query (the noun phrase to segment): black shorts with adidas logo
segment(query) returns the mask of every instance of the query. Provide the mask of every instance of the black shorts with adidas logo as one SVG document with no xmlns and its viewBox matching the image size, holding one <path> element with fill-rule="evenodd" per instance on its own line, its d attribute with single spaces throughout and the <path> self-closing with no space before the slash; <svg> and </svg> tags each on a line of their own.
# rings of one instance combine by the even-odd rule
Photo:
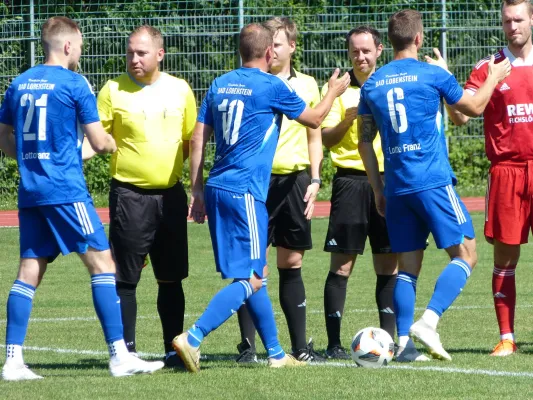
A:
<svg viewBox="0 0 533 400">
<path fill-rule="evenodd" d="M 310 177 L 307 171 L 304 170 L 284 175 L 274 174 L 271 175 L 266 205 L 269 216 L 268 231 L 268 244 L 270 245 L 283 247 L 292 250 L 308 250 L 312 248 L 311 227 L 311 222 L 307 220 L 304 214 L 306 204 L 303 200 L 310 182 Z"/>
<path fill-rule="evenodd" d="M 384 254 L 391 253 L 390 245 L 385 220 L 377 211 L 373 191 L 367 177 L 366 172 L 353 169 L 339 168 L 338 166 L 332 185 L 331 209 L 327 234 L 323 251 L 336 253 L 355 254 L 363 254 L 367 237 L 368 237 L 373 254 Z"/>
</svg>

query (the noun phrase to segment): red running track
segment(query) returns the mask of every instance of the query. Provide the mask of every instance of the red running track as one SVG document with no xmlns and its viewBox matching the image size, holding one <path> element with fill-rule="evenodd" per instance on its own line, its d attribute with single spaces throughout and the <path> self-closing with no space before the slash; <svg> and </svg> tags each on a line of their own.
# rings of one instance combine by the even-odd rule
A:
<svg viewBox="0 0 533 400">
<path fill-rule="evenodd" d="M 481 197 L 477 198 L 464 198 L 462 199 L 465 205 L 470 212 L 477 212 L 485 210 L 485 198 Z M 0 211 L 0 226 L 18 226 L 18 215 L 17 211 Z M 314 217 L 328 217 L 330 210 L 330 202 L 317 202 L 315 208 Z M 107 208 L 99 208 L 97 211 L 103 223 L 109 223 L 109 213 Z"/>
</svg>

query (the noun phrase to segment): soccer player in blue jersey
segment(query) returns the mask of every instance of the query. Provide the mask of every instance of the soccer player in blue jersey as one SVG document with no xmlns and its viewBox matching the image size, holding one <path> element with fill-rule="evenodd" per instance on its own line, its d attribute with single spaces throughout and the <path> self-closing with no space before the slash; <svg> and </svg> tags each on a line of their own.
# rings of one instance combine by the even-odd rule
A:
<svg viewBox="0 0 533 400">
<path fill-rule="evenodd" d="M 82 50 L 82 35 L 76 23 L 65 17 L 52 17 L 42 26 L 42 44 L 45 55 L 45 63 L 32 68 L 15 79 L 7 90 L 0 112 L 0 149 L 9 156 L 17 159 L 20 176 L 19 196 L 20 246 L 21 259 L 18 274 L 9 294 L 7 305 L 6 351 L 7 358 L 2 371 L 2 379 L 12 381 L 42 379 L 24 364 L 22 347 L 26 334 L 35 292 L 48 266 L 59 254 L 78 253 L 90 273 L 94 307 L 103 329 L 110 356 L 109 366 L 111 375 L 120 376 L 153 372 L 163 367 L 163 362 L 146 362 L 128 353 L 123 337 L 119 300 L 115 288 L 115 269 L 104 230 L 87 189 L 82 170 L 82 144 L 85 133 L 92 148 L 99 154 L 116 151 L 115 139 L 105 133 L 99 119 L 94 94 L 86 79 L 75 72 Z"/>
<path fill-rule="evenodd" d="M 493 58 L 490 63 L 488 76 L 484 84 L 473 96 L 465 93 L 452 74 L 439 66 L 417 61 L 417 55 L 423 40 L 423 28 L 421 14 L 414 10 L 403 10 L 393 15 L 388 22 L 388 35 L 394 51 L 394 60 L 374 73 L 362 87 L 358 118 L 359 130 L 359 150 L 375 195 L 378 211 L 386 217 L 392 251 L 399 254 L 399 272 L 394 294 L 400 355 L 404 349 L 410 336 L 423 344 L 434 358 L 451 361 L 450 355 L 444 350 L 436 330 L 439 319 L 461 292 L 477 261 L 474 228 L 468 212 L 454 189 L 456 178 L 449 164 L 439 109 L 442 97 L 451 108 L 470 116 L 478 116 L 483 112 L 496 85 L 510 73 L 510 65 L 508 60 L 495 65 Z M 427 238 L 431 231 L 438 248 L 444 248 L 451 260 L 437 280 L 433 295 L 421 319 L 413 324 L 416 286 Z M 377 160 L 372 144 L 378 129 L 381 135 L 385 162 L 385 187 L 380 177 Z"/>
<path fill-rule="evenodd" d="M 199 369 L 199 347 L 205 336 L 225 322 L 245 302 L 267 352 L 268 365 L 272 367 L 297 366 L 306 365 L 284 352 L 278 341 L 276 325 L 263 271 L 266 261 L 268 215 L 265 205 L 274 155 L 277 145 L 282 114 L 307 126 L 317 128 L 328 113 L 335 97 L 343 93 L 349 83 L 348 73 L 338 80 L 338 69 L 329 80 L 329 93 L 314 109 L 307 106 L 286 81 L 267 72 L 273 60 L 273 32 L 261 24 L 250 24 L 241 29 L 239 49 L 243 63 L 243 67 L 215 79 L 204 99 L 191 141 L 191 180 L 193 187 L 189 212 L 196 222 L 203 223 L 206 211 L 218 270 L 224 279 L 233 279 L 233 282 L 217 293 L 192 328 L 174 339 L 173 344 L 188 370 L 196 373 Z M 204 208 L 203 165 L 205 146 L 213 130 L 216 143 L 215 161 L 205 188 L 205 204 Z"/>
</svg>

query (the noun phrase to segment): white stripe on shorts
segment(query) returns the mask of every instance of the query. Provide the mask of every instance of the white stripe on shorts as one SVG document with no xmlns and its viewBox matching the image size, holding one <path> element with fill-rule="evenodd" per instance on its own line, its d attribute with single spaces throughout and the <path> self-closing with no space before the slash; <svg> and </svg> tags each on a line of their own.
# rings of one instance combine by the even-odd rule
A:
<svg viewBox="0 0 533 400">
<path fill-rule="evenodd" d="M 247 193 L 243 196 L 245 196 L 246 210 L 248 218 L 248 225 L 250 233 L 251 260 L 260 259 L 260 249 L 258 232 L 257 225 L 257 220 L 255 210 L 254 200 L 253 196 Z"/>
<path fill-rule="evenodd" d="M 85 225 L 80 212 L 78 203 L 74 203 L 74 205 L 76 212 L 80 225 L 82 228 L 84 235 L 87 235 L 87 231 L 85 227 Z"/>
<path fill-rule="evenodd" d="M 86 204 L 84 203 L 80 203 L 80 209 L 82 213 L 83 214 L 84 214 L 86 219 L 87 227 L 89 234 L 90 234 L 94 233 L 94 229 L 91 221 L 86 208 Z"/>
<path fill-rule="evenodd" d="M 446 188 L 448 195 L 456 216 L 458 224 L 460 225 L 466 222 L 466 217 L 465 217 L 461 207 L 458 199 L 451 185 L 447 185 Z"/>
</svg>

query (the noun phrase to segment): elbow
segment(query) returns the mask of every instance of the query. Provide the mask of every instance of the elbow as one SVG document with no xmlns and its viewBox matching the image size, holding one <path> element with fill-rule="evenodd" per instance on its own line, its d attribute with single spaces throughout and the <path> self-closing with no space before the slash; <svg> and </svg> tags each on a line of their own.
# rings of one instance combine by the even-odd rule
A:
<svg viewBox="0 0 533 400">
<path fill-rule="evenodd" d="M 311 121 L 309 121 L 308 127 L 313 128 L 311 129 L 316 129 L 320 128 L 321 122 L 322 124 L 322 118 L 318 118 Z"/>
</svg>

